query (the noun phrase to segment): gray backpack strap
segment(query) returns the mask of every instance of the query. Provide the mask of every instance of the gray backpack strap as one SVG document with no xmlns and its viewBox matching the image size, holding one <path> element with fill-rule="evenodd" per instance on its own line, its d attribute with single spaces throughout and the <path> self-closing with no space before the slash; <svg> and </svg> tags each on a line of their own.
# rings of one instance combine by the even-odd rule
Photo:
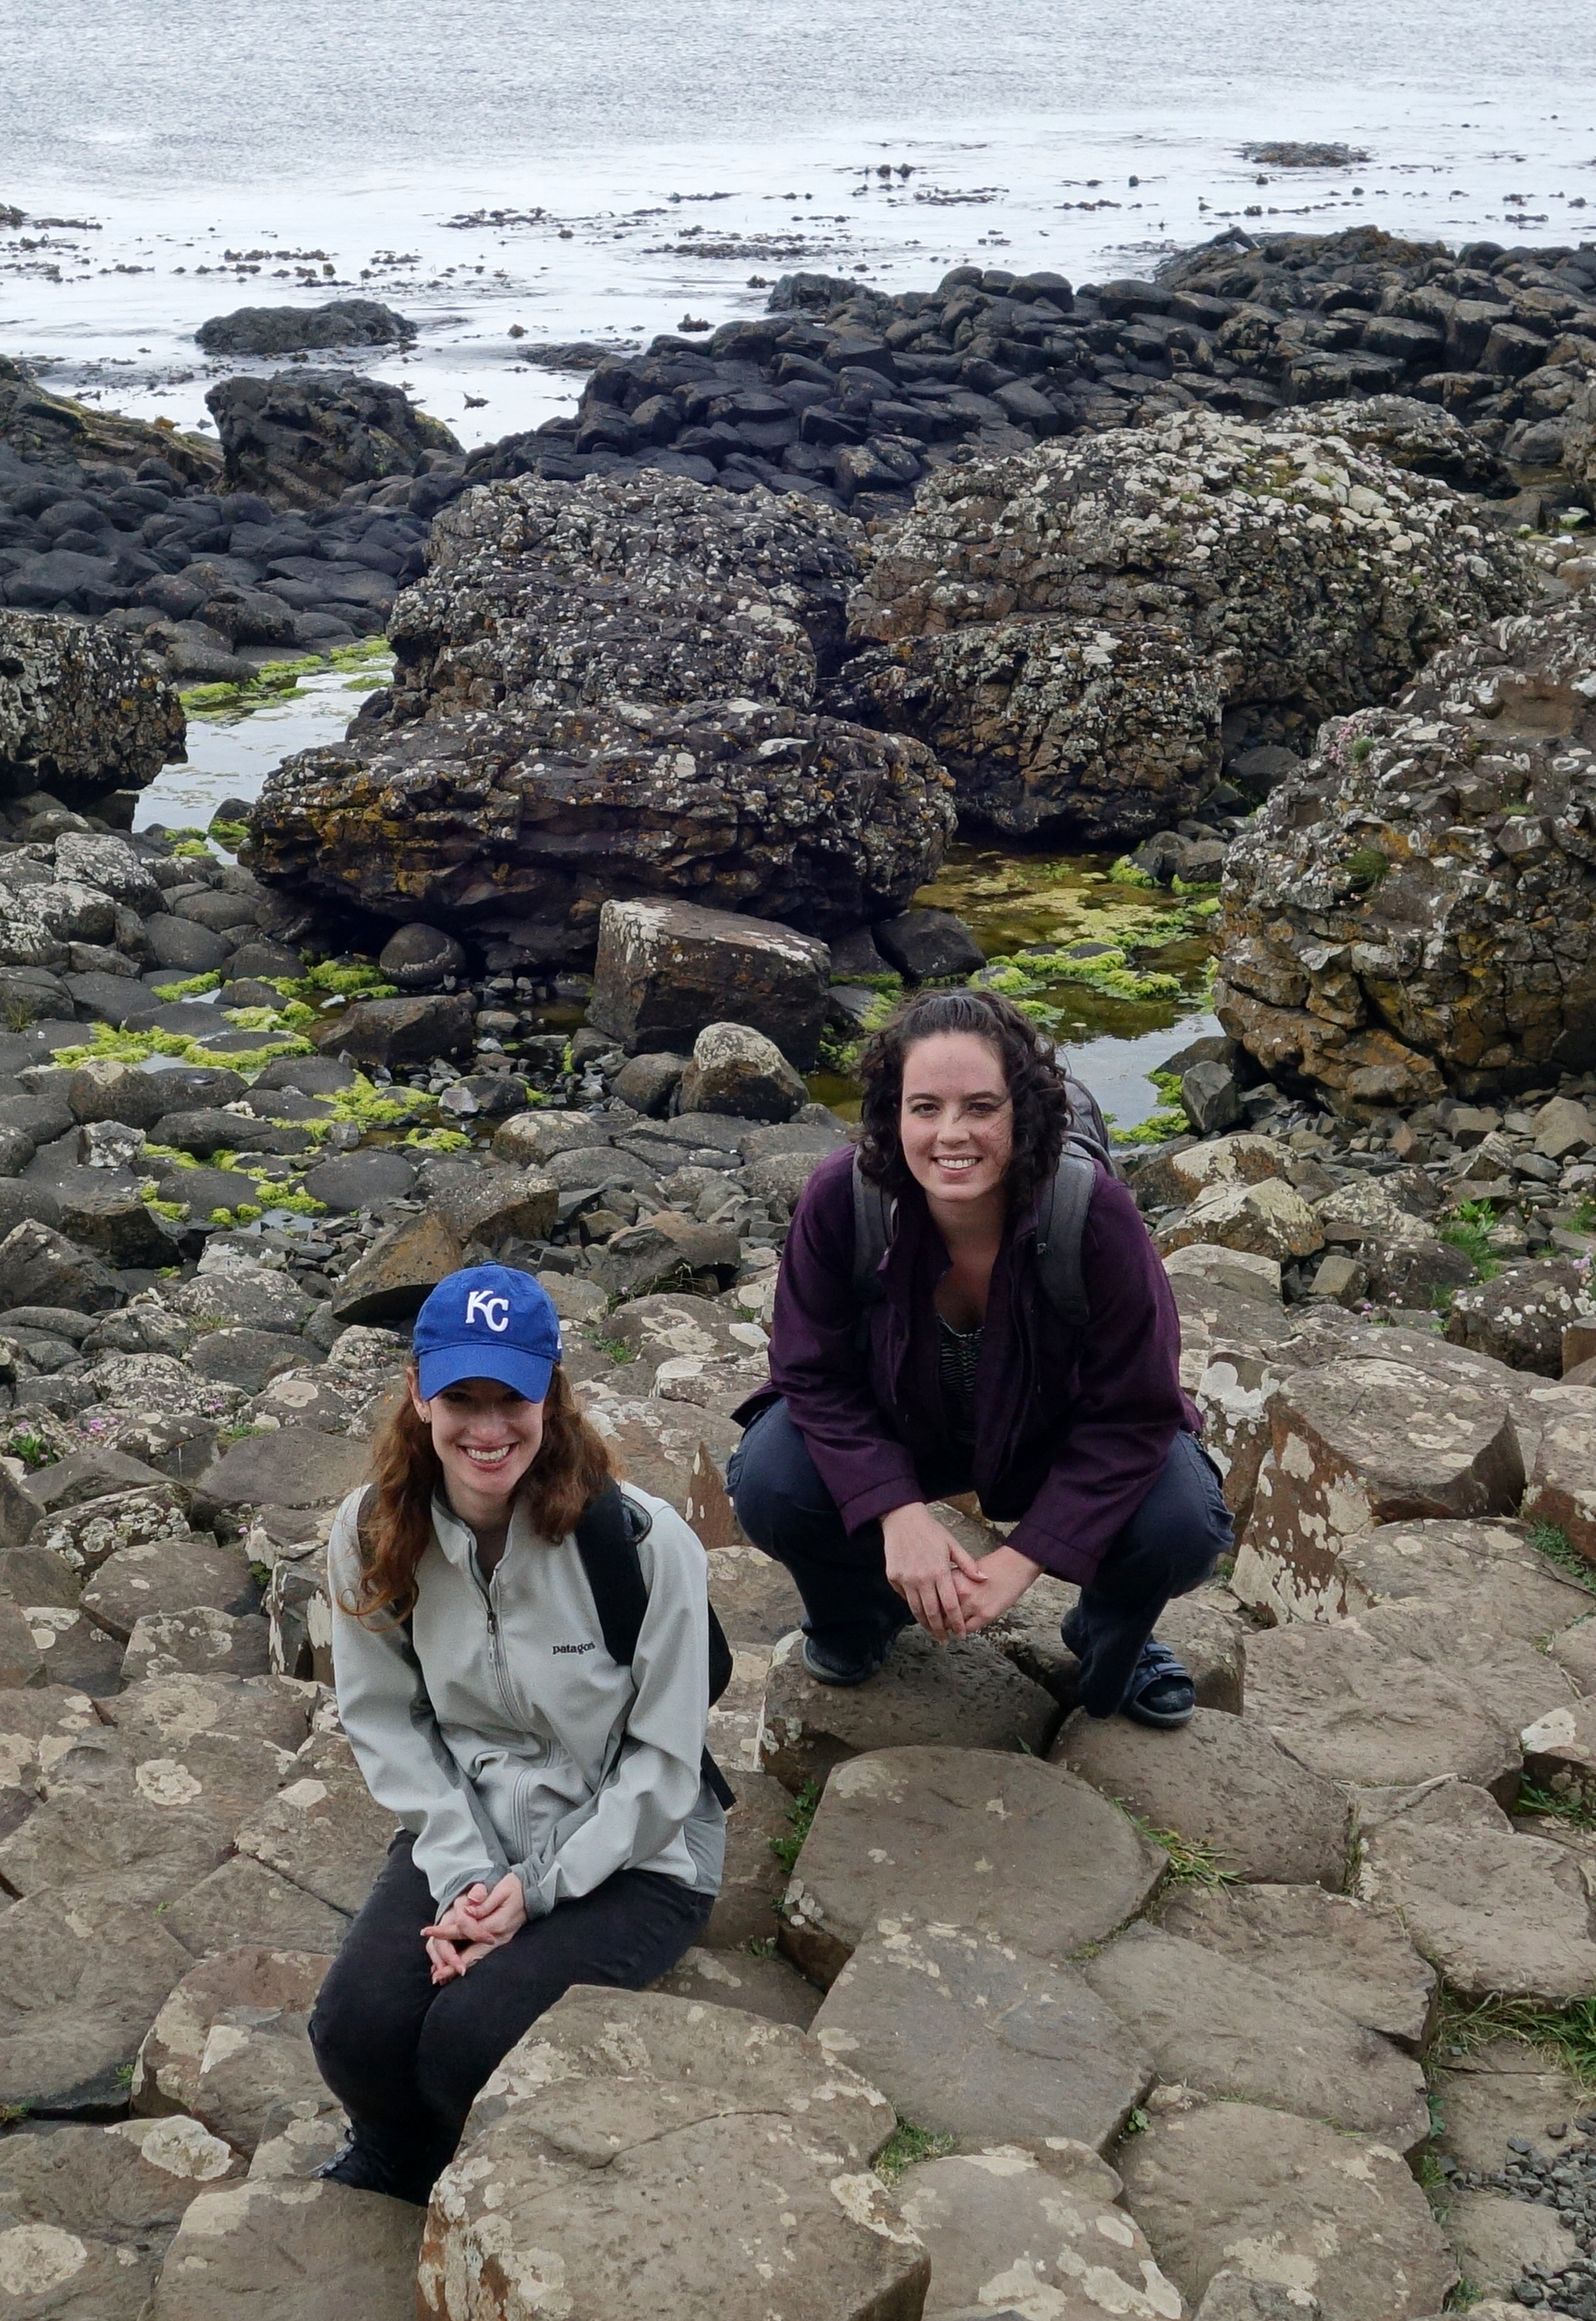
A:
<svg viewBox="0 0 1596 2321">
<path fill-rule="evenodd" d="M 882 1188 L 868 1182 L 862 1173 L 857 1150 L 853 1157 L 852 1177 L 854 1236 L 853 1286 L 862 1308 L 879 1302 L 881 1294 L 879 1278 L 880 1268 L 891 1241 L 895 1222 L 895 1206 Z"/>
<path fill-rule="evenodd" d="M 1071 1120 L 1067 1141 L 1087 1151 L 1102 1162 L 1112 1176 L 1119 1174 L 1113 1157 L 1108 1128 L 1097 1099 L 1084 1083 L 1067 1072 L 1064 1077 L 1071 1105 Z"/>
<path fill-rule="evenodd" d="M 1090 1307 L 1085 1289 L 1081 1254 L 1084 1228 L 1097 1181 L 1094 1163 L 1087 1150 L 1064 1148 L 1054 1178 L 1042 1189 L 1038 1198 L 1036 1259 L 1044 1297 L 1061 1320 L 1074 1329 L 1084 1330 L 1090 1323 Z"/>
</svg>

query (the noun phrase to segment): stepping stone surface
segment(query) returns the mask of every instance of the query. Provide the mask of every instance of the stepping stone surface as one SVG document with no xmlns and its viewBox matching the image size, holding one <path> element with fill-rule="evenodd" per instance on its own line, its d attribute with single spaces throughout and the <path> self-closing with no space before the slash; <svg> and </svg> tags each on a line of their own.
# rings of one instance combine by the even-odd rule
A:
<svg viewBox="0 0 1596 2321">
<path fill-rule="evenodd" d="M 1591 1609 L 1591 1598 L 1573 1579 L 1563 1575 L 1530 1545 L 1520 1525 L 1498 1521 L 1458 1522 L 1387 1523 L 1354 1538 L 1340 1541 L 1320 1571 L 1311 1575 L 1260 1543 L 1250 1543 L 1240 1552 L 1231 1584 L 1250 1606 L 1281 1621 L 1336 1621 L 1358 1616 L 1383 1603 L 1417 1598 L 1458 1607 L 1471 1627 L 1533 1643 L 1580 1619 Z"/>
<path fill-rule="evenodd" d="M 688 2000 L 738 2009 L 771 2021 L 809 2030 L 824 1995 L 782 1958 L 751 1954 L 745 1950 L 690 1946 L 675 1967 L 649 1988 Z"/>
<path fill-rule="evenodd" d="M 579 1989 L 569 1992 L 512 2051 L 476 2102 L 460 2153 L 435 2188 L 421 2256 L 416 2311 L 430 2321 L 544 2321 L 561 2308 L 584 2321 L 634 2321 L 638 2315 L 714 2314 L 720 2321 L 918 2321 L 930 2273 L 926 2253 L 900 2225 L 869 2162 L 893 2128 L 892 2110 L 874 2089 L 834 2063 L 802 2033 L 720 2007 L 690 2006 L 658 1994 Z"/>
<path fill-rule="evenodd" d="M 1125 2203 L 1148 2238 L 1159 2262 L 1193 2305 L 1216 2274 L 1227 2267 L 1266 2283 L 1312 2295 L 1333 2321 L 1411 2321 L 1437 2313 L 1458 2278 L 1456 2264 L 1418 2186 L 1404 2162 L 1382 2138 L 1347 2134 L 1313 2120 L 1246 2102 L 1226 2102 L 1154 2113 L 1146 2132 L 1124 2148 Z"/>
<path fill-rule="evenodd" d="M 1237 1961 L 1288 1992 L 1313 1998 L 1415 2052 L 1421 2046 L 1430 2021 L 1438 1981 L 1435 1971 L 1415 1950 L 1394 1913 L 1309 1886 L 1257 1884 L 1180 1889 L 1161 1905 L 1159 1921 L 1164 1930 Z"/>
<path fill-rule="evenodd" d="M 1086 1980 L 1153 2053 L 1161 2080 L 1181 2082 L 1209 2096 L 1263 2103 L 1377 2134 L 1400 2151 L 1410 2151 L 1430 2134 L 1423 2076 L 1416 2062 L 1349 2017 L 1303 1993 L 1288 1993 L 1248 1967 L 1145 1924 L 1131 1927 L 1081 1967 Z"/>
<path fill-rule="evenodd" d="M 1297 1884 L 1316 1883 L 1337 1891 L 1345 1881 L 1349 1838 L 1349 1807 L 1344 1790 L 1290 1758 L 1254 1720 L 1199 1707 L 1190 1725 L 1174 1733 L 1154 1731 L 1120 1717 L 1092 1719 L 1079 1712 L 1072 1717 L 1051 1755 L 1158 1832 L 1170 1831 L 1189 1843 L 1211 1848 L 1221 1870 L 1242 1879 Z"/>
<path fill-rule="evenodd" d="M 881 1935 L 862 1944 L 834 1981 L 812 2026 L 824 2050 L 882 2089 L 901 2116 L 935 2134 L 968 2140 L 1068 2138 L 1100 2150 L 1115 2137 L 1152 2082 L 1154 2065 L 1148 2052 L 1072 1968 L 1030 1958 L 1008 1943 L 938 1929 Z"/>
<path fill-rule="evenodd" d="M 153 1914 L 114 1903 L 91 1914 L 64 1909 L 52 1893 L 19 1901 L 5 1914 L 8 1947 L 5 1985 L 0 1990 L 0 2102 L 68 2113 L 79 2107 L 117 2106 L 126 2100 L 124 2071 L 166 1997 L 191 1963 L 187 1953 Z"/>
<path fill-rule="evenodd" d="M 197 2119 L 212 2133 L 246 2154 L 255 2147 L 267 2115 L 278 2104 L 326 2094 L 306 2032 L 306 2020 L 332 1960 L 327 1956 L 242 1947 L 212 1959 L 187 1973 L 171 1992 L 141 2047 L 131 2091 L 134 2111 L 150 2116 L 177 2109 Z"/>
<path fill-rule="evenodd" d="M 995 1645 L 980 1637 L 961 1639 L 944 1648 L 917 1626 L 904 1630 L 881 1671 L 863 1685 L 847 1688 L 822 1686 L 806 1672 L 795 1637 L 777 1652 L 766 1694 L 762 1753 L 764 1769 L 796 1793 L 807 1780 L 824 1781 L 834 1765 L 867 1752 L 914 1745 L 948 1745 L 971 1750 L 1044 1752 L 1058 1716 L 1052 1696 L 1018 1671 Z"/>
<path fill-rule="evenodd" d="M 1436 1605 L 1389 1604 L 1362 1616 L 1357 1622 L 1330 1626 L 1294 1625 L 1259 1634 L 1248 1645 L 1248 1710 L 1296 1759 L 1327 1779 L 1363 1787 L 1403 1787 L 1445 1776 L 1483 1785 L 1506 1798 L 1516 1793 L 1522 1757 L 1518 1736 L 1528 1724 L 1573 1698 L 1572 1687 L 1555 1663 L 1527 1643 L 1461 1624 L 1457 1614 Z"/>
<path fill-rule="evenodd" d="M 225 1613 L 250 1597 L 251 1576 L 247 1559 L 239 1550 L 219 1548 L 212 1537 L 205 1535 L 147 1542 L 117 1551 L 101 1565 L 81 1597 L 83 1608 L 114 1637 L 125 1642 L 141 1617 L 204 1606 Z"/>
<path fill-rule="evenodd" d="M 1496 1994 L 1558 2008 L 1596 1993 L 1596 1949 L 1584 1870 L 1576 1854 L 1548 1840 L 1518 1834 L 1485 1792 L 1459 1785 L 1437 1791 L 1365 1833 L 1356 1889 L 1361 1898 L 1395 1909 L 1417 1946 L 1436 1964 L 1447 1986 L 1464 1998 L 1482 2000 Z"/>
<path fill-rule="evenodd" d="M 1108 2316 L 1133 2316 L 1136 2321 L 1181 2321 L 1184 2308 L 1178 2289 L 1162 2273 L 1140 2230 L 1116 2200 L 1119 2181 L 1114 2171 L 1082 2147 L 1065 2144 L 1037 2153 L 1009 2143 L 932 2160 L 912 2169 L 899 2186 L 898 2211 L 932 2258 L 933 2283 L 927 2316 L 1008 2309 L 1044 2313 L 1051 2321 L 1104 2321 Z"/>
<path fill-rule="evenodd" d="M 889 1920 L 893 1928 L 954 1927 L 1010 1942 L 1034 1957 L 1062 1965 L 1086 1943 L 1104 1940 L 1142 1907 L 1162 1876 L 1167 1857 L 1116 1807 L 1071 1774 L 1031 1758 L 970 1750 L 926 1747 L 882 1750 L 837 1767 L 824 1792 L 788 1894 L 781 1945 L 815 1980 L 829 1984 L 859 1943 Z"/>
<path fill-rule="evenodd" d="M 404 2321 L 413 2309 L 415 2270 L 423 2212 L 410 2204 L 334 2184 L 284 2178 L 252 2181 L 203 2194 L 191 2205 L 168 2253 L 150 2308 L 150 2321 Z"/>
</svg>

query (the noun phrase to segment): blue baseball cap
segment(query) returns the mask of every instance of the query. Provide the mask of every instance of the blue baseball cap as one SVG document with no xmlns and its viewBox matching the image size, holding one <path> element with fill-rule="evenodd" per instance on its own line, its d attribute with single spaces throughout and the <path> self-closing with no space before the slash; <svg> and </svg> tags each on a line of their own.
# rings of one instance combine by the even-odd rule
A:
<svg viewBox="0 0 1596 2321">
<path fill-rule="evenodd" d="M 419 1371 L 419 1390 L 424 1400 L 462 1380 L 482 1377 L 502 1383 L 534 1403 L 545 1400 L 552 1370 L 561 1353 L 560 1322 L 552 1300 L 533 1276 L 510 1268 L 488 1263 L 455 1271 L 440 1282 L 423 1304 L 414 1327 L 413 1346 Z"/>
</svg>

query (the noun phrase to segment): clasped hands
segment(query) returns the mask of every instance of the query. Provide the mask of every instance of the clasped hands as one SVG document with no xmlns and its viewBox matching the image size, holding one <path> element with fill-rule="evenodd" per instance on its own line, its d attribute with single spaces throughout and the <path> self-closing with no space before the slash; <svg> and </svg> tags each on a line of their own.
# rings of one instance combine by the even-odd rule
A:
<svg viewBox="0 0 1596 2321">
<path fill-rule="evenodd" d="M 1038 1576 L 1041 1566 L 1011 1548 L 1000 1547 L 979 1561 L 969 1554 L 921 1502 L 895 1508 L 882 1517 L 886 1577 L 921 1625 L 940 1641 L 977 1633 L 1007 1612 Z"/>
<path fill-rule="evenodd" d="M 490 1889 L 480 1881 L 463 1891 L 440 1914 L 436 1923 L 422 1929 L 434 1985 L 441 1986 L 462 1975 L 492 1950 L 509 1941 L 527 1921 L 524 1893 L 519 1878 L 513 1870 Z"/>
</svg>

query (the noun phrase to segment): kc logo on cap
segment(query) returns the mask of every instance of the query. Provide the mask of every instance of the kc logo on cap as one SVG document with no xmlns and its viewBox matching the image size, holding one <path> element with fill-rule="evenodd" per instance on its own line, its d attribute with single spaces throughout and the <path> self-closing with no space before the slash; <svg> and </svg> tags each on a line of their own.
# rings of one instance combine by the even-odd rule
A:
<svg viewBox="0 0 1596 2321">
<path fill-rule="evenodd" d="M 470 1379 L 496 1380 L 531 1401 L 542 1402 L 547 1395 L 552 1370 L 561 1355 L 560 1322 L 551 1298 L 534 1277 L 513 1268 L 491 1264 L 461 1270 L 444 1278 L 427 1297 L 415 1321 L 413 1342 L 423 1399 Z"/>
</svg>

